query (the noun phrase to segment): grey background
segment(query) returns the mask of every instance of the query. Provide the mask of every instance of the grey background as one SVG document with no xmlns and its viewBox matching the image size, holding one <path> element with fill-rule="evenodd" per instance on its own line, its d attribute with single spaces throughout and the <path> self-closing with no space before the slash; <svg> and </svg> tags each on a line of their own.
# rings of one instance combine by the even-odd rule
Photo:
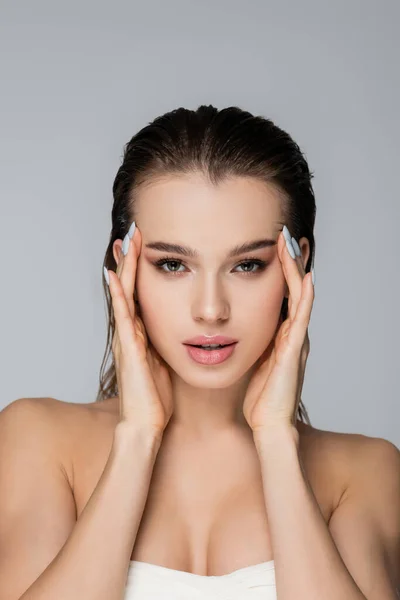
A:
<svg viewBox="0 0 400 600">
<path fill-rule="evenodd" d="M 123 146 L 135 132 L 158 115 L 179 106 L 194 108 L 208 102 L 222 108 L 233 104 L 268 117 L 290 133 L 303 149 L 313 172 L 317 203 L 316 240 L 316 295 L 310 328 L 311 348 L 302 395 L 314 427 L 386 438 L 400 447 L 398 238 L 400 102 L 399 35 L 400 4 L 396 1 L 250 1 L 88 2 L 73 0 L 65 2 L 2 2 L 0 25 L 0 145 L 1 354 L 1 408 L 19 397 L 50 396 L 70 402 L 94 402 L 106 339 L 106 314 L 102 291 L 102 261 L 111 227 L 112 183 L 120 163 Z"/>
</svg>

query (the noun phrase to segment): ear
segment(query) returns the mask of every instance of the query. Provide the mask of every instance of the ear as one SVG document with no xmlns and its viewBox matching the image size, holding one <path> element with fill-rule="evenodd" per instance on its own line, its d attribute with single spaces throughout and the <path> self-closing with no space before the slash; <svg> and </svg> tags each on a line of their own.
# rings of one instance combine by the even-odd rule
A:
<svg viewBox="0 0 400 600">
<path fill-rule="evenodd" d="M 308 238 L 304 237 L 302 237 L 298 242 L 301 252 L 304 269 L 308 261 L 310 254 L 310 246 Z"/>
<path fill-rule="evenodd" d="M 113 253 L 114 259 L 117 265 L 118 265 L 120 258 L 121 260 L 122 252 L 122 240 L 120 239 L 118 239 L 114 241 L 113 246 Z"/>
</svg>

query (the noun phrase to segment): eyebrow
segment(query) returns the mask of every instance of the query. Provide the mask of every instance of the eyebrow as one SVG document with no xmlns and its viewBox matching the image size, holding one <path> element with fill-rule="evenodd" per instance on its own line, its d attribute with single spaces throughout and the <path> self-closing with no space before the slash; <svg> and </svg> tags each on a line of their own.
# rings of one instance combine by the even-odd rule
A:
<svg viewBox="0 0 400 600">
<path fill-rule="evenodd" d="M 146 243 L 145 247 L 159 251 L 175 253 L 190 258 L 198 258 L 200 253 L 196 250 L 189 247 L 176 244 L 159 241 Z M 277 241 L 272 239 L 264 238 L 237 245 L 228 252 L 228 257 L 231 258 L 247 252 L 251 252 L 259 249 L 276 245 Z"/>
</svg>

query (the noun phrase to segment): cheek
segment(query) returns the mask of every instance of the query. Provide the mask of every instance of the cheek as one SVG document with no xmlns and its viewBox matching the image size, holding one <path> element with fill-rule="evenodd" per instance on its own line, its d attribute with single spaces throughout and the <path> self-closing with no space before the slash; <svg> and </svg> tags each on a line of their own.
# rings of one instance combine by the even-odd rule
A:
<svg viewBox="0 0 400 600">
<path fill-rule="evenodd" d="M 276 332 L 281 313 L 282 304 L 284 297 L 284 288 L 278 284 L 267 288 L 266 292 L 261 291 L 253 296 L 250 302 L 246 306 L 242 306 L 241 316 L 241 320 L 252 334 L 252 344 L 260 351 L 264 350 L 267 345 L 271 342 Z"/>
<path fill-rule="evenodd" d="M 270 271 L 267 277 L 256 290 L 253 290 L 251 294 L 247 296 L 244 308 L 252 317 L 263 322 L 273 320 L 275 316 L 278 318 L 280 313 L 285 291 L 285 283 L 282 274 L 279 270 Z"/>
<path fill-rule="evenodd" d="M 176 288 L 173 284 L 165 285 L 151 270 L 148 265 L 139 261 L 136 280 L 135 296 L 138 300 L 140 305 L 140 315 L 143 321 L 150 339 L 155 346 L 162 347 L 171 336 L 172 332 L 179 332 L 182 326 L 182 319 L 176 305 L 180 302 L 185 304 L 183 296 L 176 294 Z M 232 324 L 242 330 L 252 332 L 252 338 L 262 344 L 267 338 L 271 339 L 277 327 L 285 292 L 285 281 L 281 269 L 274 269 L 268 278 L 257 288 L 257 292 L 243 295 L 241 301 L 231 307 Z"/>
<path fill-rule="evenodd" d="M 168 344 L 167 340 L 171 340 L 171 333 L 179 324 L 179 311 L 176 310 L 176 296 L 169 298 L 166 294 L 166 286 L 162 287 L 152 275 L 146 269 L 138 270 L 136 285 L 136 294 L 139 304 L 139 315 L 143 322 L 150 340 L 159 352 L 162 348 L 163 344 Z"/>
<path fill-rule="evenodd" d="M 283 298 L 283 295 L 274 295 L 274 297 L 270 296 L 263 301 L 258 298 L 256 302 L 253 303 L 250 309 L 252 315 L 252 318 L 261 329 L 265 329 L 265 327 L 269 327 L 273 328 L 275 327 L 280 316 Z"/>
<path fill-rule="evenodd" d="M 176 311 L 169 314 L 166 303 L 160 303 L 155 295 L 151 296 L 142 294 L 140 297 L 145 298 L 145 300 L 139 300 L 140 307 L 138 313 L 143 322 L 149 340 L 152 345 L 163 358 L 167 360 L 168 354 L 168 350 L 171 346 L 171 342 L 174 338 L 174 329 L 176 332 L 177 323 L 173 320 L 177 318 Z"/>
</svg>

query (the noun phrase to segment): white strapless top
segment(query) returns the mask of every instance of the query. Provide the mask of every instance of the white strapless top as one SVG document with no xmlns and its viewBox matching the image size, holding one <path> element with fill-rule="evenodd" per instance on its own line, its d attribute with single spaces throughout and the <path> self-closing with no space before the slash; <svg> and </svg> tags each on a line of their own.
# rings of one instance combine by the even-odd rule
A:
<svg viewBox="0 0 400 600">
<path fill-rule="evenodd" d="M 197 600 L 201 599 L 214 600 L 277 600 L 275 582 L 274 560 L 261 563 L 242 568 L 221 576 L 204 576 L 135 560 L 130 563 L 124 600 Z"/>
</svg>

